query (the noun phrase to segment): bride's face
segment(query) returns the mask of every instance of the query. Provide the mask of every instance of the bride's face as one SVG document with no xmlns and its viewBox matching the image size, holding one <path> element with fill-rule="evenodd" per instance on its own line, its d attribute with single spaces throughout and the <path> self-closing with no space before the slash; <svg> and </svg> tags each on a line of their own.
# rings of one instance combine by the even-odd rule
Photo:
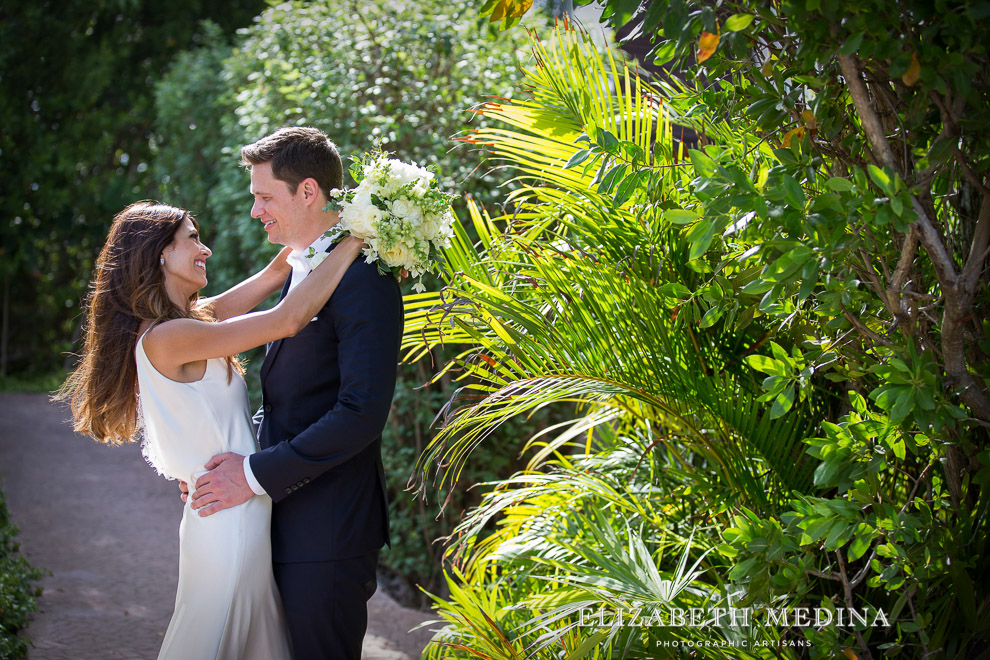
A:
<svg viewBox="0 0 990 660">
<path fill-rule="evenodd" d="M 191 219 L 187 217 L 178 228 L 171 243 L 162 252 L 165 286 L 174 302 L 186 301 L 207 284 L 206 261 L 212 253 L 200 240 L 199 233 Z"/>
</svg>

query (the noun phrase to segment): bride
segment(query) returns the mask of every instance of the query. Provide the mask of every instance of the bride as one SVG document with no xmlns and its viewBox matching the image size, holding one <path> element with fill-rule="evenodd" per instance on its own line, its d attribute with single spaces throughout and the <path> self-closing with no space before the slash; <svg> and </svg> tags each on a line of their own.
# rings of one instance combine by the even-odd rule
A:
<svg viewBox="0 0 990 660">
<path fill-rule="evenodd" d="M 132 441 L 143 430 L 146 457 L 164 476 L 194 484 L 210 457 L 227 451 L 247 455 L 256 450 L 247 392 L 236 354 L 299 332 L 324 306 L 364 243 L 349 236 L 273 309 L 248 313 L 279 288 L 290 273 L 286 248 L 262 271 L 214 298 L 199 299 L 199 291 L 207 284 L 206 263 L 212 252 L 201 241 L 196 220 L 184 209 L 150 202 L 138 202 L 118 213 L 97 262 L 85 314 L 85 343 L 81 360 L 56 397 L 70 400 L 75 430 L 112 445 Z M 265 495 L 207 517 L 198 516 L 187 502 L 180 525 L 180 568 L 175 607 L 158 659 L 244 659 L 275 660 L 291 658 L 282 609 L 272 572 L 270 538 L 271 499 Z"/>
</svg>

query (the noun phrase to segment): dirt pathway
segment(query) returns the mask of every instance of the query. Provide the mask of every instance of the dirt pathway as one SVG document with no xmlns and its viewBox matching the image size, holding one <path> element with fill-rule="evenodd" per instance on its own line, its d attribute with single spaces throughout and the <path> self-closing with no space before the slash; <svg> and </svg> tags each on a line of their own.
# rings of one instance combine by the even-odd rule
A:
<svg viewBox="0 0 990 660">
<path fill-rule="evenodd" d="M 62 409 L 52 406 L 42 394 L 1 394 L 0 399 L 0 475 L 14 522 L 19 526 L 21 549 L 34 565 L 52 572 L 42 583 L 44 591 L 27 634 L 35 643 L 28 660 L 155 659 L 173 607 L 178 567 L 178 526 L 182 506 L 174 483 L 157 476 L 134 445 L 109 448 L 73 434 Z M 369 603 L 369 631 L 365 641 L 364 660 L 417 660 L 430 637 L 428 630 L 408 631 L 430 615 L 400 607 L 380 590 Z"/>
</svg>

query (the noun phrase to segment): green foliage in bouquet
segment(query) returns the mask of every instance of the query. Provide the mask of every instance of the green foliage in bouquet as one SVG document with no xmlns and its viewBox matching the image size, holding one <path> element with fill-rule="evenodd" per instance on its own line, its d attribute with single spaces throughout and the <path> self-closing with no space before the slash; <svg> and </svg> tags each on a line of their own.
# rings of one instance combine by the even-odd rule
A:
<svg viewBox="0 0 990 660">
<path fill-rule="evenodd" d="M 449 573 L 451 597 L 435 599 L 445 626 L 429 653 L 431 658 L 808 657 L 986 657 L 989 628 L 987 550 L 990 415 L 987 262 L 990 234 L 988 26 L 983 5 L 960 3 L 937 10 L 924 3 L 748 2 L 611 2 L 604 9 L 619 25 L 634 17 L 654 40 L 653 58 L 675 63 L 682 78 L 647 84 L 609 53 L 601 57 L 583 34 L 562 29 L 550 41 L 533 43 L 537 62 L 526 71 L 530 97 L 483 108 L 502 125 L 471 136 L 517 176 L 505 215 L 470 208 L 480 242 L 460 231 L 446 254 L 445 291 L 420 297 L 421 312 L 407 322 L 405 345 L 413 358 L 425 346 L 458 346 L 465 385 L 447 407 L 444 428 L 421 458 L 422 475 L 453 484 L 498 425 L 560 401 L 577 402 L 578 415 L 519 444 L 531 457 L 526 471 L 488 486 L 482 503 L 458 528 L 447 551 L 459 570 Z M 579 609 L 692 606 L 747 608 L 757 613 L 751 626 L 581 627 Z M 889 624 L 769 625 L 769 610 L 798 607 L 883 613 Z M 692 128 L 703 139 L 695 150 L 674 145 L 671 124 Z M 684 552 L 697 567 L 682 591 L 649 587 L 677 584 Z M 720 648 L 655 646 L 675 640 L 737 642 Z"/>
</svg>

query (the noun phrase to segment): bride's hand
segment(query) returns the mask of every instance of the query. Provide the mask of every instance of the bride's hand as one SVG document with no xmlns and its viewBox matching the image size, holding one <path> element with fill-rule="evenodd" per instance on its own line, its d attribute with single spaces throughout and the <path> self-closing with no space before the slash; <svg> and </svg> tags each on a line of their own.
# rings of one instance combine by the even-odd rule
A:
<svg viewBox="0 0 990 660">
<path fill-rule="evenodd" d="M 283 247 L 279 252 L 272 260 L 267 267 L 271 272 L 277 275 L 280 281 L 285 279 L 291 273 L 291 267 L 286 260 L 288 256 L 293 250 L 289 247 Z"/>
<path fill-rule="evenodd" d="M 349 252 L 357 256 L 366 245 L 364 240 L 357 238 L 352 235 L 349 235 L 341 241 L 341 248 L 345 249 Z"/>
</svg>

